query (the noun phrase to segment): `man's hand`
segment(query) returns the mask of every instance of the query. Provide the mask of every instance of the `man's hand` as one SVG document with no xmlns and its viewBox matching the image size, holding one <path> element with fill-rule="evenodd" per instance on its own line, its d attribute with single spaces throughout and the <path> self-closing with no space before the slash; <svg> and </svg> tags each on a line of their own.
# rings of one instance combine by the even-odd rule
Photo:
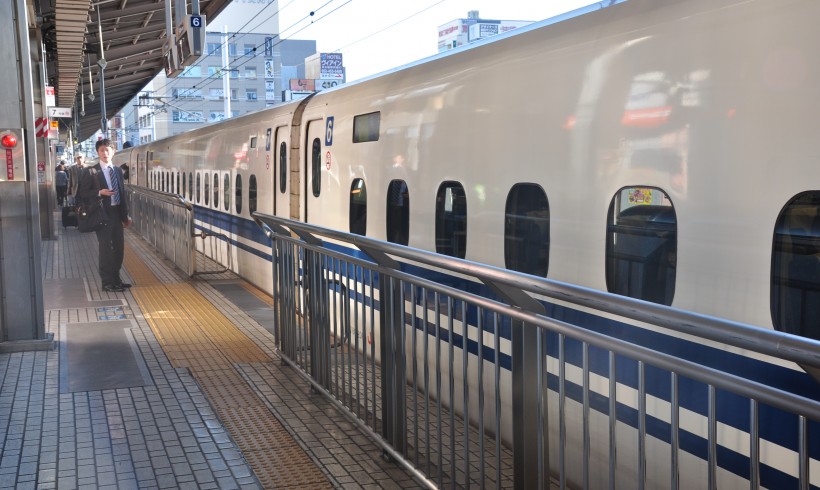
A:
<svg viewBox="0 0 820 490">
<path fill-rule="evenodd" d="M 132 218 L 129 216 L 128 216 L 126 221 L 123 222 L 123 228 L 128 228 L 133 222 Z"/>
</svg>

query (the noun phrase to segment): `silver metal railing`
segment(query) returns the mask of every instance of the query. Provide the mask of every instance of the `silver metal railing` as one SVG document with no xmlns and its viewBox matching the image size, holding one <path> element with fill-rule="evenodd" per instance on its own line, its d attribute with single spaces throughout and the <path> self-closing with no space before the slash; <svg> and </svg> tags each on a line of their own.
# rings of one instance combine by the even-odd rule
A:
<svg viewBox="0 0 820 490">
<path fill-rule="evenodd" d="M 811 479 L 809 462 L 818 458 L 808 429 L 820 421 L 819 401 L 719 368 L 719 358 L 728 356 L 790 376 L 800 375 L 784 364 L 786 360 L 812 368 L 820 367 L 820 342 L 696 314 L 257 213 L 255 217 L 273 240 L 274 301 L 277 313 L 276 340 L 283 357 L 381 443 L 385 451 L 430 487 L 601 488 L 746 488 L 818 485 L 819 478 Z M 675 339 L 683 334 L 687 337 L 671 348 L 652 348 L 657 338 Z M 673 352 L 684 344 L 697 350 L 696 356 L 678 356 Z M 610 335 L 593 325 L 601 323 L 631 335 Z M 705 363 L 689 360 L 707 354 Z M 758 354 L 737 355 L 740 349 Z M 801 382 L 814 383 L 807 375 Z"/>
</svg>

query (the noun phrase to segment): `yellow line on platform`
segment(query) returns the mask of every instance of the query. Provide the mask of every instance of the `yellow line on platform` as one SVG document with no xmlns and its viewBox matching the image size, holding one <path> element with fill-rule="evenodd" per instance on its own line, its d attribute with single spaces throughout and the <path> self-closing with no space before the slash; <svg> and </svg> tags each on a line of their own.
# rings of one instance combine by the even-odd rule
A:
<svg viewBox="0 0 820 490">
<path fill-rule="evenodd" d="M 134 282 L 131 292 L 144 316 L 173 366 L 188 368 L 253 469 L 264 488 L 331 488 L 329 481 L 264 404 L 234 368 L 235 363 L 271 362 L 271 358 L 192 286 L 185 282 L 164 283 L 150 270 L 132 247 L 127 246 L 124 265 Z M 252 286 L 245 286 L 248 290 L 262 299 L 261 292 Z"/>
</svg>

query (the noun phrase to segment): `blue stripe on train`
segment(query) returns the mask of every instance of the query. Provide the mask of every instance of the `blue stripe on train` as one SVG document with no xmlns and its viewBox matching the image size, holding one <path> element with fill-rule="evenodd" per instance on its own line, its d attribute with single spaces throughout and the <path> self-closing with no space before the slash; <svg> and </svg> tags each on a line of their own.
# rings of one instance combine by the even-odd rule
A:
<svg viewBox="0 0 820 490">
<path fill-rule="evenodd" d="M 817 382 L 806 374 L 758 360 L 566 307 L 544 302 L 548 316 L 617 338 L 625 340 L 704 365 L 812 399 L 818 399 Z M 798 439 L 797 417 L 769 407 L 760 405 L 760 438 L 794 450 Z M 204 208 L 196 207 L 196 220 L 270 247 L 270 241 L 253 221 Z M 717 391 L 717 414 L 719 422 L 749 433 L 749 411 L 736 409 L 749 405 L 748 399 L 727 392 Z M 402 264 L 402 271 L 479 295 L 495 297 L 494 293 L 482 284 L 416 266 Z M 683 377 L 679 379 L 679 398 L 681 407 L 704 416 L 708 413 L 707 386 Z M 668 372 L 651 366 L 646 366 L 646 386 L 648 394 L 666 401 L 670 401 L 671 385 Z M 748 475 L 748 457 L 718 446 L 718 466 L 744 478 Z M 638 389 L 638 362 L 616 355 L 616 375 L 619 384 Z M 680 430 L 680 448 L 704 460 L 708 454 L 708 444 L 705 438 Z M 760 471 L 763 485 L 776 488 L 795 485 L 796 478 L 764 465 Z M 608 378 L 608 359 L 606 351 L 590 346 L 590 372 Z M 647 417 L 647 431 L 651 436 L 670 443 L 669 424 L 652 417 Z M 581 366 L 582 343 L 568 339 L 565 344 L 565 360 L 576 366 Z M 638 423 L 638 410 L 618 402 L 617 419 L 637 429 Z M 591 392 L 592 409 L 608 415 L 608 398 Z M 370 260 L 363 252 L 340 245 L 327 243 L 327 248 L 361 259 Z M 558 335 L 551 333 L 547 336 L 545 348 L 551 357 L 558 357 Z M 582 399 L 581 386 L 567 382 L 567 396 L 579 403 Z M 269 261 L 271 256 L 231 239 L 233 245 Z M 809 453 L 814 460 L 820 457 L 820 437 L 810 439 Z M 429 322 L 425 330 L 423 318 L 417 318 L 415 327 L 435 336 L 435 325 Z M 495 362 L 494 347 L 483 345 L 482 352 L 486 361 Z M 508 318 L 499 329 L 502 338 L 510 340 L 510 326 Z M 468 308 L 468 324 L 477 325 L 477 308 Z M 500 365 L 507 370 L 511 369 L 510 355 L 500 353 Z M 478 342 L 468 339 L 466 351 L 478 356 Z M 463 348 L 463 336 L 453 333 L 454 347 Z M 557 391 L 558 383 L 556 376 L 548 375 L 549 388 Z M 809 422 L 809 433 L 820 434 L 820 423 Z M 484 331 L 493 333 L 492 322 L 484 321 Z M 370 302 L 361 293 L 355 292 L 356 301 Z M 442 340 L 449 340 L 449 332 L 442 330 L 439 334 Z M 356 278 L 369 280 L 369 274 L 358 272 Z M 373 301 L 375 308 L 379 308 L 378 301 Z"/>
</svg>

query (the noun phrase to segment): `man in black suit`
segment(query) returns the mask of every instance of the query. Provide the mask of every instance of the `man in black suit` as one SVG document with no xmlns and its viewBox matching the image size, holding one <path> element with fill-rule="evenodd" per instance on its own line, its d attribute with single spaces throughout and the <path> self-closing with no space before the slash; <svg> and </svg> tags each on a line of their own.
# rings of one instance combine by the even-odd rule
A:
<svg viewBox="0 0 820 490">
<path fill-rule="evenodd" d="M 124 229 L 132 223 L 124 196 L 124 183 L 121 169 L 111 163 L 115 150 L 110 139 L 101 139 L 96 144 L 96 150 L 99 156 L 99 163 L 82 171 L 80 176 L 77 195 L 84 202 L 89 202 L 94 199 L 102 198 L 102 204 L 108 218 L 107 225 L 96 231 L 99 249 L 99 273 L 104 291 L 121 293 L 132 285 L 121 281 L 120 274 L 124 253 Z"/>
</svg>

